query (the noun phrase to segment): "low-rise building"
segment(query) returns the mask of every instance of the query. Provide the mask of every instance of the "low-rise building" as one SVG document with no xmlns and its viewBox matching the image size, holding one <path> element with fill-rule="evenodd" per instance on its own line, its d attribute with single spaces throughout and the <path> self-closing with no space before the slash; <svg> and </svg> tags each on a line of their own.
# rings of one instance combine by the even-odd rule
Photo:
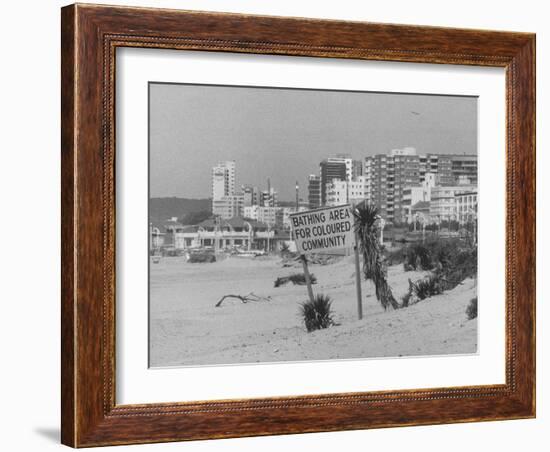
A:
<svg viewBox="0 0 550 452">
<path fill-rule="evenodd" d="M 277 226 L 281 227 L 284 222 L 284 208 L 280 207 L 269 207 L 257 205 L 252 206 L 245 206 L 243 210 L 243 217 L 247 219 L 258 221 L 273 226 Z"/>
<path fill-rule="evenodd" d="M 258 210 L 258 221 L 269 225 L 273 227 L 276 226 L 283 226 L 283 208 L 279 207 L 270 207 L 260 206 Z"/>
<path fill-rule="evenodd" d="M 402 210 L 403 216 L 400 221 L 409 223 L 413 221 L 413 216 L 412 207 L 419 202 L 431 202 L 431 191 L 436 185 L 437 178 L 435 173 L 426 173 L 423 180 L 420 185 L 412 186 L 408 186 L 403 189 L 402 196 Z"/>
<path fill-rule="evenodd" d="M 258 205 L 253 205 L 251 206 L 245 206 L 243 209 L 243 217 L 247 219 L 255 220 L 257 221 L 259 216 L 259 212 L 260 206 Z"/>
<path fill-rule="evenodd" d="M 455 195 L 455 199 L 457 215 L 457 219 L 461 224 L 465 224 L 476 220 L 477 214 L 477 196 L 477 188 L 472 190 L 464 192 L 458 193 Z"/>
<path fill-rule="evenodd" d="M 453 220 L 458 221 L 457 201 L 456 200 L 457 195 L 477 190 L 476 186 L 470 185 L 458 185 L 456 186 L 437 186 L 432 188 L 431 192 L 430 213 L 431 221 L 438 223 L 445 220 L 449 221 Z"/>
<path fill-rule="evenodd" d="M 221 250 L 235 248 L 239 248 L 247 250 L 254 249 L 271 249 L 270 241 L 272 241 L 275 235 L 275 230 L 267 224 L 252 220 L 245 219 L 241 217 L 236 217 L 228 220 L 220 218 L 213 218 L 205 220 L 197 225 L 184 227 L 180 231 L 175 233 L 176 245 L 176 249 L 209 248 L 216 250 Z"/>
<path fill-rule="evenodd" d="M 411 218 L 410 223 L 418 221 L 424 224 L 428 224 L 431 222 L 430 211 L 430 201 L 419 201 L 411 206 Z"/>
</svg>

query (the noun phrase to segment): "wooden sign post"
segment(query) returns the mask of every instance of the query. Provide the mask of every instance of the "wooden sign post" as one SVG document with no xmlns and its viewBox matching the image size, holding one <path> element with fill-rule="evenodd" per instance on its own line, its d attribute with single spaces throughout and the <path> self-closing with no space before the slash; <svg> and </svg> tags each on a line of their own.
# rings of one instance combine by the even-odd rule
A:
<svg viewBox="0 0 550 452">
<path fill-rule="evenodd" d="M 359 251 L 359 238 L 357 232 L 355 234 L 355 243 L 354 247 L 355 261 L 355 273 L 356 287 L 357 305 L 358 319 L 361 320 L 363 316 L 362 303 L 361 273 Z"/>
<path fill-rule="evenodd" d="M 303 268 L 303 269 L 305 277 L 308 293 L 309 298 L 312 303 L 314 302 L 314 295 L 312 287 L 311 280 L 307 263 L 307 259 L 305 255 L 301 253 L 300 258 L 302 262 Z"/>
<path fill-rule="evenodd" d="M 301 259 L 310 300 L 315 300 L 311 284 L 311 279 L 307 263 L 307 255 L 315 253 L 326 254 L 334 253 L 335 250 L 350 249 L 353 245 L 355 249 L 356 287 L 358 318 L 362 319 L 361 282 L 358 243 L 353 230 L 353 217 L 350 205 L 328 207 L 291 214 L 290 219 L 295 243 Z"/>
</svg>

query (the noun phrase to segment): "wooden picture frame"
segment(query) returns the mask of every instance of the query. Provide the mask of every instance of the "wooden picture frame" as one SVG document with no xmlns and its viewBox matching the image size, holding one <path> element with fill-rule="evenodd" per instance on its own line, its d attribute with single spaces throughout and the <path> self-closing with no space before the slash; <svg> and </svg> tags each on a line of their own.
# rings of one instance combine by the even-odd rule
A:
<svg viewBox="0 0 550 452">
<path fill-rule="evenodd" d="M 76 447 L 189 440 L 493 420 L 530 418 L 535 416 L 535 38 L 534 34 L 306 19 L 75 4 L 62 9 L 62 320 L 62 443 Z M 115 50 L 119 47 L 135 47 L 357 59 L 502 67 L 506 70 L 506 384 L 499 385 L 353 393 L 204 402 L 181 402 L 141 405 L 116 405 L 115 400 L 115 145 L 114 122 Z"/>
</svg>

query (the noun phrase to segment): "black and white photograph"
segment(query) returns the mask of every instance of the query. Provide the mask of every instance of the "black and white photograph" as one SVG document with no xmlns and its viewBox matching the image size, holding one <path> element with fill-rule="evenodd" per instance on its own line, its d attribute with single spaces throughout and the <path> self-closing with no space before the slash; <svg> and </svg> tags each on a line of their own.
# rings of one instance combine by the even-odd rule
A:
<svg viewBox="0 0 550 452">
<path fill-rule="evenodd" d="M 149 83 L 149 214 L 147 231 L 149 248 L 149 366 L 157 367 L 271 363 L 318 360 L 382 358 L 476 354 L 478 347 L 477 312 L 478 98 L 470 96 L 161 83 Z"/>
<path fill-rule="evenodd" d="M 550 200 L 550 151 L 550 69 L 550 30 L 545 2 L 461 2 L 444 9 L 438 1 L 411 2 L 196 0 L 32 1 L 3 3 L 3 170 L 0 180 L 3 204 L 2 309 L 2 451 L 41 452 L 104 447 L 123 452 L 227 452 L 334 451 L 468 452 L 488 443 L 496 452 L 547 451 L 550 419 L 548 380 L 550 337 L 544 326 L 550 317 L 549 259 Z"/>
</svg>

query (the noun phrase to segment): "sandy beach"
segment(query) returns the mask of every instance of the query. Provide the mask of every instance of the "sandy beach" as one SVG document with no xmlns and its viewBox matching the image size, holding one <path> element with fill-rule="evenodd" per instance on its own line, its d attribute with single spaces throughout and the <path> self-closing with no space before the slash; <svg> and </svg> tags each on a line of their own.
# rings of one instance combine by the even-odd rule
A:
<svg viewBox="0 0 550 452">
<path fill-rule="evenodd" d="M 253 259 L 232 257 L 210 264 L 187 263 L 184 258 L 163 258 L 160 263 L 151 265 L 150 311 L 150 363 L 151 367 L 339 359 L 476 353 L 477 349 L 477 319 L 467 320 L 465 310 L 471 298 L 477 296 L 474 281 L 468 279 L 454 289 L 401 310 L 384 311 L 376 299 L 372 283 L 363 281 L 363 320 L 357 319 L 353 257 L 345 257 L 330 265 L 311 265 L 310 270 L 318 278 L 313 291 L 332 296 L 335 326 L 308 334 L 299 315 L 299 303 L 307 299 L 306 286 L 288 284 L 277 288 L 273 286 L 275 278 L 302 271 L 300 265 L 283 268 L 280 257 L 272 256 Z M 415 280 L 424 276 L 425 272 L 404 272 L 401 264 L 388 269 L 389 282 L 397 299 L 407 292 L 409 278 Z M 219 308 L 214 306 L 226 294 L 245 294 L 252 293 L 271 300 L 244 303 L 236 299 L 226 299 Z"/>
</svg>

